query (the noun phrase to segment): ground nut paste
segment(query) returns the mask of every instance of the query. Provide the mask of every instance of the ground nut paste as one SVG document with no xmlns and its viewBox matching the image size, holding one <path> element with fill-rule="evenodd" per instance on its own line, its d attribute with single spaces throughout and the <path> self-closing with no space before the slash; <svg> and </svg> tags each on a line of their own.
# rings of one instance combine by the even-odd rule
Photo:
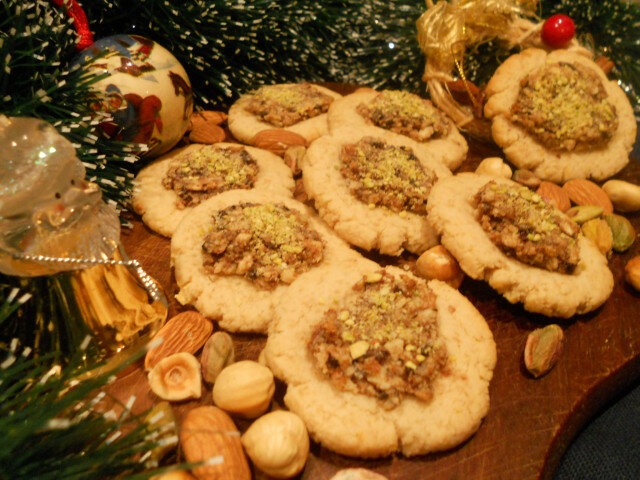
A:
<svg viewBox="0 0 640 480">
<path fill-rule="evenodd" d="M 548 205 L 541 196 L 524 187 L 489 182 L 480 189 L 474 198 L 478 221 L 493 243 L 508 255 L 526 264 L 553 272 L 568 273 L 573 272 L 580 259 L 577 237 L 580 230 L 578 225 L 552 206 Z"/>
<path fill-rule="evenodd" d="M 309 349 L 317 366 L 338 389 L 364 394 L 378 398 L 385 408 L 393 408 L 408 394 L 428 402 L 432 396 L 432 383 L 437 376 L 445 372 L 447 360 L 446 347 L 438 336 L 437 313 L 434 293 L 424 284 L 404 275 L 397 278 L 383 271 L 374 274 L 370 274 L 354 286 L 353 290 L 338 304 L 326 312 L 322 321 L 315 328 L 309 342 Z"/>
<path fill-rule="evenodd" d="M 264 86 L 255 91 L 245 107 L 251 113 L 257 116 L 263 121 L 278 127 L 286 127 L 327 112 L 333 98 L 308 84 L 298 85 L 278 85 Z"/>
<path fill-rule="evenodd" d="M 424 168 L 410 148 L 393 146 L 372 138 L 367 137 L 354 144 L 345 145 L 342 150 L 340 172 L 347 181 L 350 192 L 361 201 L 368 204 L 372 207 L 380 206 L 385 207 L 395 212 L 407 211 L 418 214 L 425 214 L 427 198 L 431 189 L 437 178 L 434 172 Z"/>
<path fill-rule="evenodd" d="M 376 126 L 404 135 L 421 142 L 434 138 L 442 137 L 447 135 L 450 127 L 445 115 L 433 106 L 431 102 L 416 95 L 404 91 L 386 90 L 377 95 L 369 102 L 358 105 L 356 109 L 359 114 Z"/>
<path fill-rule="evenodd" d="M 273 289 L 279 284 L 289 284 L 301 273 L 320 263 L 323 257 L 324 243 L 320 236 L 299 213 L 282 205 L 246 203 L 229 207 L 216 213 L 213 218 L 213 224 L 203 243 L 204 263 L 206 269 L 213 274 L 234 275 L 242 275 L 264 289 Z"/>
<path fill-rule="evenodd" d="M 563 151 L 582 150 L 603 145 L 610 139 L 617 128 L 618 122 L 615 107 L 608 102 L 606 91 L 598 75 L 586 66 L 564 63 L 549 64 L 523 79 L 519 94 L 511 109 L 511 120 L 522 127 L 548 148 Z"/>
<path fill-rule="evenodd" d="M 179 197 L 175 205 L 180 209 L 197 205 L 208 198 L 221 192 L 233 189 L 248 189 L 252 188 L 259 169 L 256 162 L 242 147 L 216 148 L 205 147 L 174 159 L 161 183 L 165 188 L 174 190 Z"/>
</svg>

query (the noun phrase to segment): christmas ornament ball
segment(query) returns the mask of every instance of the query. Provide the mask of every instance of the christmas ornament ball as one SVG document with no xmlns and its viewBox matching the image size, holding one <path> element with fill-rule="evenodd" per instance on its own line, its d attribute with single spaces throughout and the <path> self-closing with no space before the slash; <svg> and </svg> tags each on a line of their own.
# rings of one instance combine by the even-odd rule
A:
<svg viewBox="0 0 640 480">
<path fill-rule="evenodd" d="M 113 119 L 99 123 L 102 133 L 111 139 L 133 142 L 147 145 L 147 150 L 140 153 L 146 157 L 155 157 L 171 149 L 185 133 L 193 107 L 192 89 L 186 72 L 177 59 L 167 50 L 152 40 L 136 35 L 113 35 L 99 40 L 81 52 L 75 62 L 84 65 L 85 69 L 97 74 L 108 73 L 107 77 L 94 84 L 94 89 L 100 93 L 90 99 L 90 106 L 97 114 L 110 114 Z"/>
<path fill-rule="evenodd" d="M 557 14 L 548 18 L 543 24 L 541 36 L 545 44 L 553 48 L 564 48 L 570 43 L 575 33 L 575 25 L 571 17 L 563 14 Z"/>
</svg>

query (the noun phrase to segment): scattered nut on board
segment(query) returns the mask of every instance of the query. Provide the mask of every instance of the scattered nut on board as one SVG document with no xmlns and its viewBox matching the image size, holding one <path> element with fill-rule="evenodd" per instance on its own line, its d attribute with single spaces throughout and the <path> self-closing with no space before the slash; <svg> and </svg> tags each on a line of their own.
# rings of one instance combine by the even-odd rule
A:
<svg viewBox="0 0 640 480">
<path fill-rule="evenodd" d="M 235 352 L 232 338 L 227 332 L 216 332 L 208 339 L 203 348 L 201 357 L 202 375 L 206 382 L 213 384 L 221 371 L 235 361 Z"/>
<path fill-rule="evenodd" d="M 362 468 L 349 468 L 338 471 L 330 480 L 388 480 L 388 478 L 382 475 L 366 469 Z"/>
<path fill-rule="evenodd" d="M 511 178 L 512 174 L 512 170 L 501 158 L 497 157 L 488 157 L 481 161 L 474 173 L 487 175 L 495 177 L 506 178 Z"/>
<path fill-rule="evenodd" d="M 559 359 L 563 349 L 564 335 L 562 328 L 554 323 L 543 328 L 537 329 L 531 332 L 528 336 L 524 352 L 524 362 L 527 369 L 535 378 L 539 378 L 549 372 L 555 365 Z"/>
<path fill-rule="evenodd" d="M 200 363 L 191 353 L 181 352 L 164 358 L 157 363 L 149 373 L 148 380 L 152 391 L 159 397 L 164 400 L 173 401 L 179 401 L 201 397 L 202 385 Z"/>
<path fill-rule="evenodd" d="M 616 211 L 623 212 L 634 212 L 640 210 L 640 186 L 621 180 L 610 180 L 605 182 L 602 188 L 608 196 L 612 203 Z"/>
<path fill-rule="evenodd" d="M 625 266 L 625 280 L 634 288 L 640 292 L 640 256 L 635 256 L 629 260 Z"/>
<path fill-rule="evenodd" d="M 175 353 L 184 352 L 195 354 L 205 343 L 211 334 L 214 325 L 200 313 L 193 311 L 186 311 L 176 315 L 167 321 L 163 327 L 153 336 L 152 343 L 159 342 L 161 343 L 148 351 L 145 357 L 145 368 L 148 370 L 152 368 L 163 358 Z"/>
<path fill-rule="evenodd" d="M 416 272 L 425 279 L 437 279 L 447 283 L 454 288 L 458 288 L 464 279 L 464 273 L 461 269 L 456 259 L 441 245 L 437 245 L 424 252 L 416 261 Z"/>
<path fill-rule="evenodd" d="M 248 462 L 241 443 L 239 431 L 231 418 L 222 410 L 213 406 L 202 406 L 190 410 L 186 415 L 181 425 L 179 435 L 180 443 L 186 462 L 205 462 L 205 465 L 195 467 L 191 472 L 200 480 L 251 480 L 251 473 Z"/>
<path fill-rule="evenodd" d="M 216 405 L 226 411 L 247 418 L 256 418 L 268 410 L 275 390 L 274 376 L 270 369 L 256 361 L 244 360 L 230 365 L 223 369 L 217 377 L 213 389 L 213 400 Z"/>
<path fill-rule="evenodd" d="M 258 418 L 243 435 L 241 440 L 247 454 L 255 467 L 273 478 L 286 479 L 291 478 L 301 472 L 306 463 L 309 452 L 309 437 L 304 422 L 294 413 L 282 410 L 276 410 Z"/>
</svg>

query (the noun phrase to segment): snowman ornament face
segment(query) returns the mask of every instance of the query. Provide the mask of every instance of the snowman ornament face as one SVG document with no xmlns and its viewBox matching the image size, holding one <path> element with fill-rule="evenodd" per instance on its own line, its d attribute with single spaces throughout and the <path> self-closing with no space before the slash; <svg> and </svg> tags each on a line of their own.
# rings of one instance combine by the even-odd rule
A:
<svg viewBox="0 0 640 480">
<path fill-rule="evenodd" d="M 81 52 L 75 63 L 82 64 L 89 72 L 108 75 L 93 86 L 100 93 L 89 100 L 91 108 L 99 115 L 108 117 L 99 126 L 107 138 L 141 144 L 147 150 L 141 149 L 140 154 L 147 157 L 155 157 L 170 150 L 184 136 L 193 108 L 193 98 L 191 86 L 185 70 L 174 56 L 167 50 L 153 41 L 136 35 L 116 35 L 98 40 L 88 48 Z"/>
<path fill-rule="evenodd" d="M 56 258 L 104 259 L 110 256 L 117 247 L 120 234 L 120 222 L 115 210 L 102 201 L 102 195 L 98 185 L 85 181 L 85 168 L 75 155 L 75 148 L 49 124 L 34 118 L 10 117 L 0 116 L 0 148 L 3 153 L 3 160 L 0 164 L 0 272 L 11 275 L 29 276 L 49 274 L 82 267 L 82 265 L 47 263 L 24 260 L 25 256 L 42 256 Z"/>
</svg>

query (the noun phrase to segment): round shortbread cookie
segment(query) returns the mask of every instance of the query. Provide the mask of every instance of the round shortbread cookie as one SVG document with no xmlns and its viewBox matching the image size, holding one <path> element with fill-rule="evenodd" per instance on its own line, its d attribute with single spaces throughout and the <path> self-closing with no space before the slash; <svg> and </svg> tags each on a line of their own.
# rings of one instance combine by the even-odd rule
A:
<svg viewBox="0 0 640 480">
<path fill-rule="evenodd" d="M 164 187 L 162 183 L 169 169 L 171 162 L 199 150 L 205 151 L 214 149 L 231 147 L 238 148 L 239 144 L 225 143 L 220 143 L 213 145 L 206 145 L 194 144 L 174 150 L 156 160 L 141 170 L 135 179 L 132 197 L 132 205 L 136 213 L 140 214 L 144 223 L 153 230 L 167 237 L 171 237 L 178 225 L 185 215 L 195 207 L 178 208 L 179 197 L 175 191 Z M 291 169 L 284 164 L 281 158 L 265 150 L 242 146 L 256 162 L 258 170 L 252 190 L 270 192 L 282 196 L 291 196 L 295 185 L 292 175 Z"/>
<path fill-rule="evenodd" d="M 182 304 L 191 304 L 204 315 L 218 322 L 222 328 L 232 331 L 255 332 L 264 333 L 273 317 L 274 303 L 281 294 L 299 282 L 305 283 L 309 274 L 338 264 L 341 269 L 348 270 L 364 259 L 361 255 L 350 248 L 340 239 L 304 205 L 292 199 L 256 191 L 235 190 L 223 193 L 204 202 L 187 214 L 176 230 L 171 241 L 171 260 L 177 284 L 180 290 L 175 298 Z M 244 203 L 268 204 L 280 204 L 298 212 L 308 219 L 310 228 L 316 231 L 325 242 L 323 260 L 308 271 L 301 274 L 289 285 L 281 284 L 270 291 L 239 275 L 216 275 L 208 273 L 204 266 L 203 242 L 215 213 L 228 207 Z"/>
<path fill-rule="evenodd" d="M 293 132 L 302 135 L 309 143 L 328 132 L 327 117 L 326 113 L 304 120 L 292 125 L 284 127 L 275 126 L 267 122 L 263 121 L 258 117 L 245 109 L 246 104 L 250 101 L 253 93 L 248 93 L 241 96 L 229 109 L 227 122 L 229 129 L 235 138 L 239 141 L 248 144 L 253 144 L 253 139 L 256 134 L 264 130 L 277 129 L 281 129 Z M 313 88 L 335 99 L 340 98 L 341 95 L 327 88 L 317 85 L 312 85 Z M 293 84 L 281 84 L 284 85 L 295 85 Z"/>
<path fill-rule="evenodd" d="M 592 178 L 596 180 L 603 180 L 613 175 L 626 165 L 635 140 L 637 127 L 632 108 L 626 95 L 616 82 L 608 79 L 600 67 L 584 55 L 566 50 L 555 50 L 548 53 L 539 49 L 529 49 L 510 57 L 497 69 L 487 86 L 487 102 L 485 106 L 485 116 L 492 120 L 492 134 L 495 141 L 503 149 L 507 159 L 519 168 L 531 170 L 540 178 L 559 183 L 575 178 Z M 593 148 L 583 151 L 555 151 L 548 148 L 536 139 L 524 129 L 510 120 L 510 111 L 518 96 L 523 79 L 543 66 L 557 63 L 565 63 L 582 65 L 595 73 L 601 81 L 608 96 L 607 100 L 615 107 L 618 119 L 618 126 L 610 139 L 601 148 Z"/>
<path fill-rule="evenodd" d="M 476 211 L 472 203 L 473 198 L 480 188 L 490 181 L 508 184 L 516 184 L 510 180 L 469 173 L 464 173 L 443 180 L 433 188 L 428 205 L 428 218 L 441 237 L 441 242 L 458 261 L 463 271 L 472 278 L 486 281 L 511 303 L 522 303 L 527 311 L 566 318 L 593 310 L 606 301 L 613 289 L 613 276 L 607 265 L 607 260 L 592 242 L 580 233 L 578 240 L 580 260 L 573 274 L 564 274 L 530 266 L 508 256 L 492 242 L 476 219 Z"/>
<path fill-rule="evenodd" d="M 414 142 L 402 136 L 373 127 L 352 127 L 343 129 L 340 133 L 324 136 L 315 141 L 308 149 L 302 163 L 303 181 L 306 193 L 312 198 L 321 217 L 345 240 L 351 244 L 367 250 L 377 250 L 384 254 L 400 255 L 404 249 L 419 254 L 437 243 L 437 235 L 427 221 L 426 216 L 408 212 L 397 213 L 385 207 L 374 207 L 356 198 L 350 191 L 347 181 L 340 172 L 341 160 L 340 156 L 343 146 L 355 143 L 365 137 L 371 137 L 397 147 L 411 147 L 421 165 L 426 169 L 434 172 L 438 179 L 452 175 L 447 167 L 422 150 L 413 150 Z"/>
<path fill-rule="evenodd" d="M 369 103 L 381 93 L 366 87 L 333 102 L 328 111 L 329 132 L 334 133 L 340 133 L 344 128 L 368 126 L 385 131 L 390 131 L 374 125 L 357 111 L 358 105 Z M 446 136 L 436 138 L 420 142 L 403 135 L 407 140 L 415 144 L 414 150 L 426 149 L 431 156 L 440 161 L 450 169 L 454 170 L 459 167 L 466 157 L 468 150 L 467 142 L 456 127 L 455 123 L 446 117 L 449 130 Z"/>
<path fill-rule="evenodd" d="M 340 390 L 315 366 L 308 344 L 315 326 L 323 319 L 325 312 L 349 291 L 366 274 L 380 270 L 379 265 L 363 265 L 348 272 L 336 271 L 322 277 L 316 272 L 312 274 L 317 281 L 294 285 L 281 299 L 276 312 L 276 321 L 270 326 L 265 352 L 266 361 L 276 376 L 289 385 L 284 399 L 287 406 L 304 420 L 312 437 L 327 448 L 344 455 L 360 457 L 381 457 L 397 452 L 410 456 L 452 448 L 465 440 L 477 430 L 489 409 L 489 386 L 496 360 L 496 349 L 492 334 L 481 314 L 458 291 L 434 279 L 428 284 L 436 296 L 438 332 L 449 353 L 448 374 L 441 374 L 433 381 L 433 397 L 428 403 L 406 395 L 397 406 L 386 410 L 375 397 Z M 385 270 L 395 276 L 410 275 L 394 266 Z"/>
</svg>

